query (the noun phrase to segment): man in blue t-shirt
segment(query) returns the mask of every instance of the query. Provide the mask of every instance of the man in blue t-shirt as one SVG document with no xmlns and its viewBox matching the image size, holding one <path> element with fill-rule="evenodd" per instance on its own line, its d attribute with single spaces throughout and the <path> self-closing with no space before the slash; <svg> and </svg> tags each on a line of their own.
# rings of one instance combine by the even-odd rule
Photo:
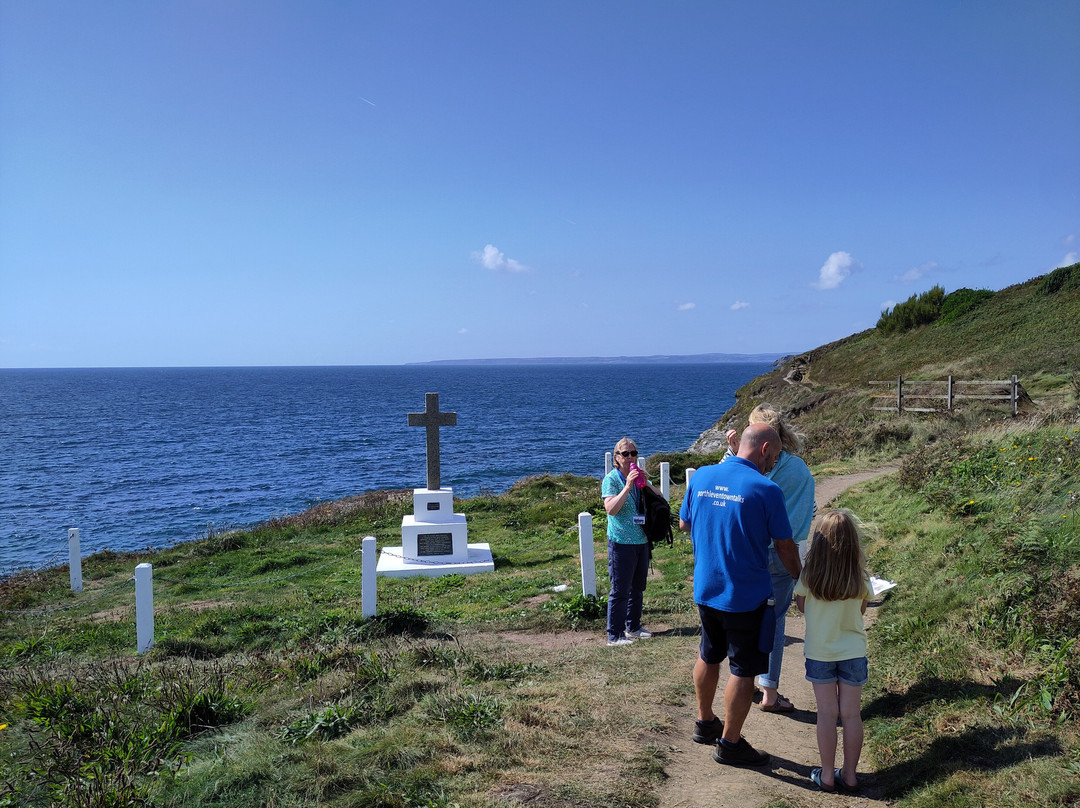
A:
<svg viewBox="0 0 1080 808">
<path fill-rule="evenodd" d="M 802 571 L 781 488 L 764 476 L 773 468 L 781 450 L 781 440 L 772 426 L 752 423 L 742 434 L 738 454 L 723 463 L 699 469 L 690 480 L 680 513 L 680 529 L 690 532 L 694 551 L 694 599 L 701 619 L 702 641 L 693 672 L 698 713 L 693 741 L 718 744 L 713 759 L 726 764 L 764 765 L 769 759 L 768 754 L 754 750 L 740 733 L 753 701 L 754 677 L 768 670 L 768 651 L 759 650 L 762 618 L 773 588 L 767 562 L 770 541 L 794 580 Z M 713 702 L 718 685 L 720 664 L 727 657 L 731 673 L 724 691 L 725 723 L 714 714 Z"/>
</svg>

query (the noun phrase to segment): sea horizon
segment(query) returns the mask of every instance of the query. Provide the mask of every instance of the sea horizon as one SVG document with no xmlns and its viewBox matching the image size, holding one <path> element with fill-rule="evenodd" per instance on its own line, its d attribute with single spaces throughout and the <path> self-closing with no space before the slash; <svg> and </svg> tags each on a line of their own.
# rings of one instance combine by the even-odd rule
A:
<svg viewBox="0 0 1080 808">
<path fill-rule="evenodd" d="M 408 426 L 407 413 L 424 411 L 426 393 L 440 393 L 440 411 L 457 413 L 457 425 L 440 429 L 442 481 L 459 497 L 506 490 L 520 479 L 547 472 L 602 476 L 605 454 L 623 434 L 634 438 L 645 455 L 686 449 L 734 404 L 734 390 L 772 367 L 770 362 L 709 364 L 292 366 L 275 367 L 2 369 L 0 378 L 0 570 L 40 566 L 66 546 L 68 528 L 78 527 L 83 552 L 144 550 L 199 538 L 208 532 L 246 527 L 366 491 L 424 487 L 426 470 L 424 430 Z"/>
</svg>

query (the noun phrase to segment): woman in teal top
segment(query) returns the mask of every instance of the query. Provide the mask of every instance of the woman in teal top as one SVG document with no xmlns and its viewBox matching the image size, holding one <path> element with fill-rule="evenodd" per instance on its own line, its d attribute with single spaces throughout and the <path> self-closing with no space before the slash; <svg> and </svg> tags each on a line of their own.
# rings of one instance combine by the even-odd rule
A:
<svg viewBox="0 0 1080 808">
<path fill-rule="evenodd" d="M 624 437 L 615 446 L 613 459 L 614 468 L 603 478 L 602 495 L 607 516 L 608 556 L 610 587 L 608 602 L 607 641 L 608 646 L 630 645 L 634 640 L 653 636 L 640 625 L 649 563 L 649 546 L 643 529 L 644 517 L 639 512 L 640 493 L 638 483 L 649 485 L 644 471 L 637 466 L 638 449 L 631 439 Z"/>
</svg>

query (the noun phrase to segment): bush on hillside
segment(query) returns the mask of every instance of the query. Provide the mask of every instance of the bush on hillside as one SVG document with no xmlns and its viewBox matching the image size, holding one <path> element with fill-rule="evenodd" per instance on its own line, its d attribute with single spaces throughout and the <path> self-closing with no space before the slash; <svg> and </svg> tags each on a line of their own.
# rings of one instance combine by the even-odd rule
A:
<svg viewBox="0 0 1080 808">
<path fill-rule="evenodd" d="M 994 296 L 995 292 L 985 289 L 974 290 L 967 288 L 961 288 L 947 295 L 941 306 L 939 322 L 944 323 L 952 322 L 962 315 L 973 310 L 987 300 Z"/>
<path fill-rule="evenodd" d="M 1042 294 L 1049 295 L 1064 290 L 1080 288 L 1080 262 L 1070 266 L 1058 268 L 1042 278 L 1039 289 Z"/>
<path fill-rule="evenodd" d="M 945 294 L 943 286 L 938 285 L 925 292 L 911 297 L 906 301 L 882 312 L 876 327 L 882 333 L 904 332 L 919 326 L 934 322 L 941 314 Z"/>
</svg>

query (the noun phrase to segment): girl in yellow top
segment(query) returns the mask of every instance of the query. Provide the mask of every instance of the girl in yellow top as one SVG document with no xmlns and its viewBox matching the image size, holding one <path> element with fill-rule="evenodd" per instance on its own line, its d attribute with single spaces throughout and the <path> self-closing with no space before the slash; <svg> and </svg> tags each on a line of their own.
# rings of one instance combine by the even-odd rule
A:
<svg viewBox="0 0 1080 808">
<path fill-rule="evenodd" d="M 872 592 L 857 525 L 851 513 L 845 510 L 834 510 L 826 513 L 820 518 L 799 580 L 794 591 L 797 606 L 806 618 L 804 654 L 807 680 L 813 684 L 817 706 L 817 741 L 822 765 L 811 770 L 811 780 L 824 791 L 855 791 L 858 787 L 856 772 L 864 735 L 860 709 L 862 687 L 868 680 L 867 648 L 863 617 Z M 834 768 L 837 748 L 836 722 L 838 714 L 842 723 L 844 762 L 843 768 Z"/>
</svg>

